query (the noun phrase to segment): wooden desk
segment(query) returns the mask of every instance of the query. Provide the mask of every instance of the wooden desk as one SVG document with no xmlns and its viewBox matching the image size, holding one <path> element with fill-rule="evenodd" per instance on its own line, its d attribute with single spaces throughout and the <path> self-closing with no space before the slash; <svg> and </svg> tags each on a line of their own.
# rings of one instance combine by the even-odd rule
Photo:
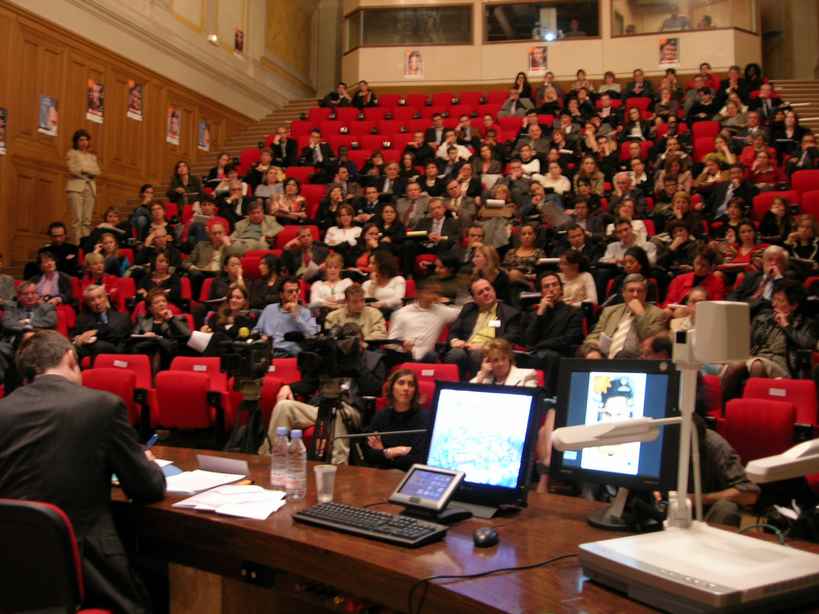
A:
<svg viewBox="0 0 819 614">
<path fill-rule="evenodd" d="M 171 508 L 181 497 L 169 497 L 163 502 L 146 506 L 129 506 L 118 489 L 114 495 L 115 512 L 126 517 L 143 551 L 176 563 L 239 580 L 249 563 L 263 566 L 260 571 L 284 572 L 333 586 L 342 591 L 402 612 L 406 611 L 409 589 L 420 579 L 435 575 L 476 573 L 498 568 L 525 565 L 576 551 L 578 544 L 614 536 L 586 524 L 586 515 L 603 504 L 556 495 L 529 494 L 529 507 L 519 515 L 487 521 L 472 519 L 451 527 L 445 540 L 413 550 L 293 522 L 291 513 L 316 503 L 313 469 L 309 470 L 307 499 L 286 505 L 263 522 Z M 422 612 L 539 612 L 644 612 L 652 610 L 584 579 L 576 557 L 541 568 L 470 580 L 452 580 L 430 583 Z M 385 501 L 401 478 L 401 472 L 343 466 L 338 468 L 334 500 L 360 506 Z M 263 456 L 207 453 L 248 459 L 254 482 L 269 488 L 269 459 Z M 183 469 L 196 468 L 195 450 L 156 447 L 155 456 L 172 460 Z M 487 524 L 497 527 L 501 542 L 495 548 L 474 549 L 472 538 L 473 529 Z M 376 509 L 397 512 L 396 506 L 382 505 Z"/>
</svg>

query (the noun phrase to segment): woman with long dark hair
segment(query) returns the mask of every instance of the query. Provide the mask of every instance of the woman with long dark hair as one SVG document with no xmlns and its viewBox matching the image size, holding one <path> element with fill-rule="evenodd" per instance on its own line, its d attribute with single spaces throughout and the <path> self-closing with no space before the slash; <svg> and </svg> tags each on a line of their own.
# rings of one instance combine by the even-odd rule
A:
<svg viewBox="0 0 819 614">
<path fill-rule="evenodd" d="M 264 309 L 267 305 L 280 302 L 282 286 L 284 278 L 283 271 L 283 266 L 280 259 L 273 254 L 268 254 L 263 257 L 259 263 L 259 277 L 251 282 L 249 286 L 249 300 L 251 308 L 260 310 Z"/>
<path fill-rule="evenodd" d="M 170 185 L 167 195 L 170 201 L 182 205 L 192 204 L 195 212 L 199 214 L 199 205 L 202 193 L 202 184 L 198 177 L 191 174 L 189 163 L 185 160 L 181 160 L 176 163 Z"/>
<path fill-rule="evenodd" d="M 385 384 L 387 407 L 376 414 L 373 420 L 365 430 L 369 432 L 377 432 L 382 434 L 369 437 L 364 448 L 365 458 L 370 465 L 381 468 L 406 470 L 416 463 L 423 462 L 426 457 L 426 445 L 427 437 L 425 432 L 400 435 L 389 435 L 390 431 L 421 429 L 428 429 L 427 415 L 420 409 L 420 395 L 418 379 L 414 372 L 407 369 L 399 369 L 392 373 Z"/>
</svg>

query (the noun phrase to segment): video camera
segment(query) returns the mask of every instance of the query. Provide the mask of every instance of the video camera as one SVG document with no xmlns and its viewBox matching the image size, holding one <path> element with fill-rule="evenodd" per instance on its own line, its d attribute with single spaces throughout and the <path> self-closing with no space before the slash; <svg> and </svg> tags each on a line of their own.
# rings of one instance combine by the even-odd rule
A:
<svg viewBox="0 0 819 614">
<path fill-rule="evenodd" d="M 266 341 L 262 341 L 257 334 L 253 334 L 248 328 L 242 327 L 239 331 L 238 340 L 222 342 L 222 365 L 225 372 L 239 382 L 246 381 L 257 381 L 262 379 L 268 371 L 272 360 L 271 345 Z"/>
</svg>

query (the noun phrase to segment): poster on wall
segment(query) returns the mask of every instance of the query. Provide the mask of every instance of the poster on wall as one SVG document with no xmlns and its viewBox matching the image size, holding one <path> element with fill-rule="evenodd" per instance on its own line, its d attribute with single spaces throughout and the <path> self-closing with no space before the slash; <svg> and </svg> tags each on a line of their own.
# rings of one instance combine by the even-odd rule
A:
<svg viewBox="0 0 819 614">
<path fill-rule="evenodd" d="M 7 151 L 6 150 L 6 131 L 8 116 L 8 112 L 6 108 L 0 107 L 0 155 L 5 155 Z"/>
<path fill-rule="evenodd" d="M 199 121 L 198 132 L 198 149 L 204 151 L 210 151 L 210 139 L 211 141 L 210 133 L 209 122 L 203 119 Z"/>
<path fill-rule="evenodd" d="M 89 79 L 87 83 L 87 102 L 86 119 L 96 123 L 103 123 L 104 109 L 104 85 L 93 79 Z"/>
<path fill-rule="evenodd" d="M 58 102 L 57 98 L 49 96 L 40 96 L 39 103 L 39 109 L 38 132 L 50 136 L 57 136 L 58 132 Z"/>
<path fill-rule="evenodd" d="M 243 54 L 244 48 L 244 34 L 243 30 L 239 28 L 235 28 L 234 35 L 234 52 L 238 54 Z"/>
<path fill-rule="evenodd" d="M 127 117 L 136 121 L 143 121 L 143 85 L 137 83 L 133 80 L 128 80 L 128 100 Z"/>
<path fill-rule="evenodd" d="M 423 79 L 424 75 L 423 57 L 421 51 L 416 49 L 415 49 L 405 51 L 404 72 L 404 78 L 411 79 Z"/>
<path fill-rule="evenodd" d="M 537 46 L 530 48 L 528 54 L 528 72 L 531 74 L 545 74 L 548 64 L 548 48 L 545 46 Z"/>
<path fill-rule="evenodd" d="M 174 145 L 179 145 L 180 141 L 181 113 L 172 105 L 168 107 L 167 115 L 166 142 Z"/>
<path fill-rule="evenodd" d="M 675 37 L 670 38 L 661 38 L 659 45 L 659 64 L 661 68 L 678 67 L 680 62 L 680 55 L 679 38 Z"/>
</svg>

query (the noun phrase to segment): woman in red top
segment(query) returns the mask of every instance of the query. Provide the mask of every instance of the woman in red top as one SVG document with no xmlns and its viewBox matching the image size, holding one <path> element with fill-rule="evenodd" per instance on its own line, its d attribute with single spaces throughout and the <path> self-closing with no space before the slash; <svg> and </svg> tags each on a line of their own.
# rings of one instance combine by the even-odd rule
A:
<svg viewBox="0 0 819 614">
<path fill-rule="evenodd" d="M 751 168 L 750 176 L 750 180 L 758 189 L 763 191 L 774 189 L 779 177 L 775 164 L 773 163 L 767 150 L 761 150 L 757 152 L 755 160 Z"/>
<path fill-rule="evenodd" d="M 674 277 L 668 289 L 664 308 L 671 313 L 671 305 L 681 304 L 692 288 L 699 286 L 705 289 L 710 300 L 724 300 L 726 296 L 726 290 L 723 275 L 715 269 L 718 257 L 716 252 L 708 248 L 703 248 L 696 255 L 693 262 L 693 271 Z"/>
<path fill-rule="evenodd" d="M 754 258 L 768 245 L 759 243 L 755 226 L 751 222 L 746 220 L 741 223 L 739 227 L 738 238 L 738 244 L 735 255 L 730 260 L 730 264 L 746 264 L 751 268 L 754 264 Z"/>
</svg>

